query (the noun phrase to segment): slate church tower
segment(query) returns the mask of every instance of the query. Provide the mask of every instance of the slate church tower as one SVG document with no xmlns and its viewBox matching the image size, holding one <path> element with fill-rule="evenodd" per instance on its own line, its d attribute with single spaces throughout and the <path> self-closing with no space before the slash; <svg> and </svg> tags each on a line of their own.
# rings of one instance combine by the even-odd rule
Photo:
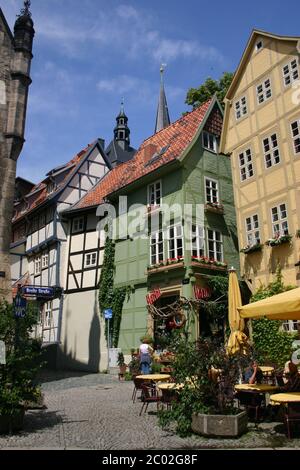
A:
<svg viewBox="0 0 300 470">
<path fill-rule="evenodd" d="M 16 164 L 24 143 L 24 133 L 28 92 L 31 83 L 30 72 L 32 57 L 32 45 L 35 32 L 30 10 L 30 1 L 26 0 L 14 27 L 14 35 L 10 30 L 3 13 L 0 8 L 0 296 L 9 301 L 11 300 L 10 258 L 9 253 L 11 237 L 11 223 L 13 215 L 13 210 L 16 170 Z"/>
</svg>

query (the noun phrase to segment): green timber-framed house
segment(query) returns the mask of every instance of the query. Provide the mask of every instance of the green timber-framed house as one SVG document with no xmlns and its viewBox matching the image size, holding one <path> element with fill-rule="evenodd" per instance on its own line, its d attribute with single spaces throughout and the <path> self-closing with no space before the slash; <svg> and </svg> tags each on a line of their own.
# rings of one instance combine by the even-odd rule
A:
<svg viewBox="0 0 300 470">
<path fill-rule="evenodd" d="M 106 205 L 110 203 L 116 211 L 117 221 L 124 228 L 130 227 L 129 234 L 117 234 L 115 242 L 115 287 L 130 286 L 131 290 L 130 298 L 124 302 L 118 346 L 126 353 L 139 345 L 140 337 L 146 333 L 156 334 L 155 327 L 172 328 L 172 322 L 155 322 L 148 311 L 148 304 L 166 308 L 181 296 L 189 299 L 210 297 L 207 287 L 207 275 L 227 275 L 227 267 L 239 268 L 234 201 L 229 157 L 218 153 L 218 145 L 222 128 L 223 110 L 215 97 L 156 133 L 142 144 L 133 159 L 117 166 L 110 172 L 69 211 L 69 217 L 85 216 L 96 213 L 104 215 Z M 191 335 L 195 338 L 203 331 L 205 320 L 199 310 L 190 323 Z M 100 344 L 101 356 L 105 357 L 106 344 Z"/>
</svg>

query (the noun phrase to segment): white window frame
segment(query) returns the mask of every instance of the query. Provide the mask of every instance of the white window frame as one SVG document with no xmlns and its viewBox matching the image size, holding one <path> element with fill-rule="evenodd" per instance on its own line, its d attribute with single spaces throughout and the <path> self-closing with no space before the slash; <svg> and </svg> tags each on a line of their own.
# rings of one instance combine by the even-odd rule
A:
<svg viewBox="0 0 300 470">
<path fill-rule="evenodd" d="M 218 149 L 218 145 L 217 138 L 214 134 L 210 133 L 207 131 L 203 131 L 202 134 L 202 142 L 203 148 L 214 153 L 217 153 Z M 207 138 L 207 144 L 205 144 L 205 135 Z"/>
<path fill-rule="evenodd" d="M 192 257 L 196 257 L 199 258 L 204 257 L 206 252 L 205 241 L 205 228 L 202 226 L 194 224 L 192 224 L 191 229 L 192 253 Z"/>
<path fill-rule="evenodd" d="M 299 322 L 298 320 L 285 320 L 284 322 L 283 320 L 282 326 L 283 330 L 289 333 L 294 333 L 298 331 L 298 326 L 297 326 Z"/>
<path fill-rule="evenodd" d="M 168 229 L 168 255 L 169 259 L 174 259 L 183 258 L 184 256 L 184 232 L 182 224 L 172 224 Z M 171 238 L 171 230 L 174 230 L 174 237 Z M 174 242 L 174 248 L 171 248 L 171 243 Z M 174 252 L 174 255 L 171 255 L 171 252 Z M 181 244 L 180 242 L 181 239 Z"/>
<path fill-rule="evenodd" d="M 254 171 L 252 157 L 252 152 L 251 148 L 247 148 L 238 154 L 238 158 L 240 171 L 240 176 L 241 182 L 243 182 L 253 177 L 254 175 Z M 243 163 L 242 161 L 243 158 Z"/>
<path fill-rule="evenodd" d="M 162 203 L 162 181 L 160 180 L 155 181 L 155 182 L 148 185 L 147 194 L 148 192 L 148 207 L 160 207 Z"/>
<path fill-rule="evenodd" d="M 235 102 L 235 117 L 237 121 L 248 114 L 247 103 L 247 99 L 245 95 Z"/>
<path fill-rule="evenodd" d="M 214 203 L 218 204 L 220 203 L 219 190 L 219 185 L 217 180 L 207 177 L 205 177 L 205 197 L 206 203 Z M 212 186 L 215 185 L 215 187 Z M 216 193 L 215 195 L 213 194 Z"/>
<path fill-rule="evenodd" d="M 41 256 L 39 255 L 40 256 L 36 256 L 34 260 L 34 271 L 35 275 L 40 275 L 41 273 Z"/>
<path fill-rule="evenodd" d="M 150 265 L 158 264 L 164 260 L 164 234 L 162 230 L 158 231 L 150 234 Z M 155 253 L 151 252 L 153 247 L 155 247 Z M 161 234 L 161 240 L 159 239 Z"/>
<path fill-rule="evenodd" d="M 247 245 L 251 247 L 259 243 L 260 243 L 260 235 L 259 218 L 258 214 L 254 214 L 247 217 L 246 217 L 245 221 L 246 235 Z"/>
<path fill-rule="evenodd" d="M 288 216 L 287 207 L 286 203 L 282 203 L 275 206 L 274 205 L 271 209 L 271 214 L 272 230 L 273 236 L 281 236 L 286 235 L 289 233 L 288 222 Z"/>
<path fill-rule="evenodd" d="M 207 228 L 207 252 L 209 259 L 213 259 L 220 262 L 223 262 L 224 260 L 223 238 L 222 233 L 217 230 L 209 228 Z M 210 243 L 214 244 L 213 245 L 213 249 L 210 249 Z M 222 250 L 217 250 L 219 244 L 221 249 Z M 210 234 L 210 233 L 211 231 L 213 235 L 211 239 Z M 218 240 L 217 235 L 217 233 L 220 237 Z M 213 253 L 213 256 L 210 255 Z"/>
<path fill-rule="evenodd" d="M 85 255 L 85 260 L 84 264 L 85 268 L 89 268 L 96 267 L 97 265 L 97 255 L 98 255 L 97 251 L 93 252 L 87 253 Z"/>
<path fill-rule="evenodd" d="M 51 301 L 49 301 L 44 304 L 43 321 L 43 330 L 48 330 L 52 328 L 53 320 L 53 302 Z"/>
<path fill-rule="evenodd" d="M 276 132 L 275 132 L 270 135 L 263 138 L 262 140 L 263 152 L 264 156 L 265 168 L 268 169 L 280 164 L 281 160 L 279 145 L 277 134 Z M 267 162 L 270 162 L 270 165 L 268 166 Z M 275 140 L 276 141 L 276 145 L 274 145 Z M 267 151 L 267 145 L 269 149 Z M 275 160 L 278 159 L 278 161 Z"/>
<path fill-rule="evenodd" d="M 73 220 L 73 228 L 72 232 L 74 233 L 78 233 L 83 231 L 84 229 L 84 217 L 79 217 L 74 219 Z"/>
<path fill-rule="evenodd" d="M 47 253 L 43 253 L 41 259 L 41 265 L 42 269 L 48 268 L 49 264 L 49 254 Z"/>
<path fill-rule="evenodd" d="M 292 136 L 294 153 L 296 155 L 300 154 L 300 119 L 298 119 L 290 123 L 291 128 L 291 132 Z M 297 152 L 296 150 L 297 146 L 299 150 Z"/>
<path fill-rule="evenodd" d="M 258 105 L 263 104 L 265 101 L 269 100 L 272 96 L 272 89 L 271 80 L 272 79 L 268 78 L 263 81 L 263 82 L 256 86 L 256 90 L 257 100 Z M 261 90 L 259 92 L 259 89 L 261 86 Z"/>
<path fill-rule="evenodd" d="M 299 80 L 299 69 L 297 59 L 295 58 L 290 61 L 283 66 L 282 70 L 284 86 L 287 87 L 292 85 L 295 81 Z"/>
</svg>

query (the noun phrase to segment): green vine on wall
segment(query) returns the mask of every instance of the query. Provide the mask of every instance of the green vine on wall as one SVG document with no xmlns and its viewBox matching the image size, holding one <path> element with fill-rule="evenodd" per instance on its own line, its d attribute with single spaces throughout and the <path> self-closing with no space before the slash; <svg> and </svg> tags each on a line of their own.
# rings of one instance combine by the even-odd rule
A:
<svg viewBox="0 0 300 470">
<path fill-rule="evenodd" d="M 283 366 L 287 360 L 291 360 L 292 350 L 292 344 L 295 339 L 295 335 L 281 330 L 282 321 L 270 320 L 266 318 L 252 321 L 253 329 L 253 340 L 256 351 L 258 355 L 257 359 L 263 363 L 273 363 L 279 366 Z M 284 285 L 280 266 L 278 266 L 276 272 L 275 279 L 267 286 L 262 285 L 251 298 L 251 302 L 255 302 L 280 293 L 293 289 L 295 287 Z"/>
<path fill-rule="evenodd" d="M 111 339 L 111 343 L 114 348 L 118 347 L 120 329 L 123 306 L 126 296 L 130 294 L 130 287 L 124 287 L 118 288 L 114 287 L 115 263 L 115 244 L 111 238 L 107 237 L 105 245 L 103 264 L 100 277 L 98 298 L 99 306 L 102 317 L 104 317 L 104 310 L 110 308 L 113 312 L 113 318 L 109 323 L 109 335 Z M 105 326 L 105 336 L 108 340 L 108 322 L 106 319 Z"/>
</svg>

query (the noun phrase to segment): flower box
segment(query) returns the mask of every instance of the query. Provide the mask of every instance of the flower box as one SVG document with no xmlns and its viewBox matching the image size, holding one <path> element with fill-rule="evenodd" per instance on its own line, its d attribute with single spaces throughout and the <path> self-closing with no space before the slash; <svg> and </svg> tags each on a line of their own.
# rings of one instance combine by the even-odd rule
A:
<svg viewBox="0 0 300 470">
<path fill-rule="evenodd" d="M 267 240 L 266 245 L 268 246 L 275 247 L 285 243 L 290 243 L 291 239 L 292 239 L 292 235 L 288 234 L 286 235 L 284 235 Z"/>
<path fill-rule="evenodd" d="M 153 265 L 149 265 L 147 268 L 147 274 L 155 273 L 158 272 L 162 271 L 166 271 L 170 269 L 180 268 L 184 266 L 184 263 L 182 258 L 180 259 L 172 260 L 168 260 L 164 262 L 162 262 L 158 264 Z"/>
<path fill-rule="evenodd" d="M 214 259 L 210 259 L 205 257 L 192 257 L 192 265 L 200 265 L 204 267 L 213 268 L 218 268 L 227 269 L 227 263 L 222 262 Z"/>
<path fill-rule="evenodd" d="M 222 204 L 218 203 L 206 203 L 205 206 L 205 211 L 221 214 L 224 214 L 224 206 Z"/>
<path fill-rule="evenodd" d="M 256 244 L 251 246 L 247 246 L 241 249 L 240 251 L 241 253 L 248 254 L 256 252 L 261 252 L 263 248 L 263 244 L 257 243 Z"/>
</svg>

